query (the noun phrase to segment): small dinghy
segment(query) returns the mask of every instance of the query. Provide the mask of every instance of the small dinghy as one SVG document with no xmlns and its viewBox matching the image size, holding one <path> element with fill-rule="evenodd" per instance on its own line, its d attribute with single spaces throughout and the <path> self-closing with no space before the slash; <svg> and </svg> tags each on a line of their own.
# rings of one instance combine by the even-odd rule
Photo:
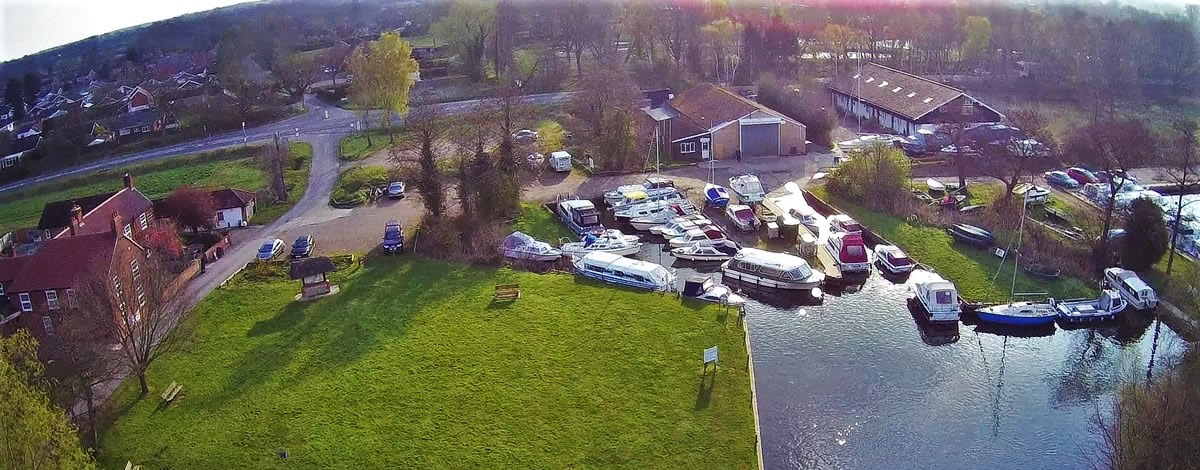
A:
<svg viewBox="0 0 1200 470">
<path fill-rule="evenodd" d="M 704 301 L 737 306 L 743 305 L 746 301 L 744 297 L 733 293 L 730 289 L 724 286 L 716 285 L 710 276 L 695 276 L 685 281 L 683 288 L 682 295 L 686 297 Z"/>
<path fill-rule="evenodd" d="M 1048 280 L 1052 280 L 1056 279 L 1060 276 L 1061 272 L 1060 270 L 1037 264 L 1028 264 L 1022 267 L 1030 276 L 1041 279 Z"/>
<path fill-rule="evenodd" d="M 519 260 L 546 261 L 555 261 L 562 257 L 562 252 L 545 242 L 539 241 L 524 233 L 518 231 L 511 234 L 503 240 L 500 249 L 503 256 L 510 259 Z"/>
<path fill-rule="evenodd" d="M 570 256 L 581 256 L 593 252 L 605 252 L 625 256 L 637 253 L 643 245 L 637 236 L 624 234 L 617 229 L 609 229 L 598 235 L 594 234 L 587 234 L 583 236 L 581 241 L 563 243 L 559 248 L 562 254 Z"/>
<path fill-rule="evenodd" d="M 946 189 L 946 185 L 932 178 L 926 179 L 926 184 L 930 192 L 944 192 Z"/>
<path fill-rule="evenodd" d="M 710 183 L 706 184 L 704 189 L 705 199 L 705 204 L 710 207 L 723 208 L 728 204 L 730 199 L 727 190 L 722 186 Z"/>
<path fill-rule="evenodd" d="M 731 240 L 719 240 L 710 242 L 698 242 L 689 246 L 675 248 L 670 251 L 671 255 L 677 258 L 692 261 L 724 261 L 733 258 L 739 250 L 738 245 Z"/>
<path fill-rule="evenodd" d="M 1103 289 L 1098 299 L 1085 299 L 1062 301 L 1051 300 L 1059 319 L 1068 323 L 1074 323 L 1112 320 L 1129 305 L 1115 289 Z"/>
</svg>

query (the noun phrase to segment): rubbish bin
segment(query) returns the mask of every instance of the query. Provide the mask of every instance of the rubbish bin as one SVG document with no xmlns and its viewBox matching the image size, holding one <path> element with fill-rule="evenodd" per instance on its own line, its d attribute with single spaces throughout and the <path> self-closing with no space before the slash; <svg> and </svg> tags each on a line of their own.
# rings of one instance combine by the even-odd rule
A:
<svg viewBox="0 0 1200 470">
<path fill-rule="evenodd" d="M 800 235 L 799 251 L 802 257 L 811 257 L 816 256 L 816 248 L 817 240 L 809 233 L 804 233 Z"/>
<path fill-rule="evenodd" d="M 785 242 L 792 243 L 796 241 L 799 234 L 799 230 L 800 224 L 798 220 L 788 218 L 790 219 L 785 220 L 780 228 L 780 233 L 781 237 Z"/>
<path fill-rule="evenodd" d="M 779 238 L 780 234 L 780 230 L 779 225 L 775 222 L 768 222 L 766 225 L 768 238 L 771 239 Z"/>
</svg>

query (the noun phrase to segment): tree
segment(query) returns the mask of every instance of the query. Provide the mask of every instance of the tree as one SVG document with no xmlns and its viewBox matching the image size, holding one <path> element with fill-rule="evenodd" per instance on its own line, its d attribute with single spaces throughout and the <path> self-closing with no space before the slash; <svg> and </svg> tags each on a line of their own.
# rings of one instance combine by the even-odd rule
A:
<svg viewBox="0 0 1200 470">
<path fill-rule="evenodd" d="M 1129 171 L 1145 165 L 1153 160 L 1156 145 L 1155 139 L 1142 121 L 1136 120 L 1118 120 L 1114 121 L 1103 121 L 1078 129 L 1069 137 L 1066 154 L 1081 162 L 1103 170 L 1109 175 L 1107 200 L 1103 207 L 1104 219 L 1100 242 L 1096 248 L 1096 257 L 1101 260 L 1105 259 L 1110 252 L 1108 243 L 1116 197 L 1119 189 L 1126 185 Z"/>
<path fill-rule="evenodd" d="M 1158 205 L 1146 198 L 1139 198 L 1132 201 L 1129 208 L 1129 213 L 1124 226 L 1125 234 L 1121 241 L 1121 257 L 1122 263 L 1126 268 L 1136 271 L 1143 271 L 1150 268 L 1161 259 L 1168 249 L 1168 233 L 1164 223 L 1162 210 Z"/>
<path fill-rule="evenodd" d="M 27 72 L 23 78 L 23 90 L 26 103 L 31 107 L 36 104 L 41 85 L 41 78 L 33 72 Z"/>
<path fill-rule="evenodd" d="M 231 99 L 232 109 L 242 123 L 248 121 L 256 106 L 260 101 L 265 88 L 242 75 L 227 75 L 221 77 L 221 82 Z"/>
<path fill-rule="evenodd" d="M 268 188 L 275 202 L 286 201 L 288 197 L 288 189 L 285 177 L 288 159 L 290 159 L 289 144 L 285 139 L 281 139 L 276 133 L 273 145 L 265 145 L 258 153 L 258 160 L 268 177 Z"/>
<path fill-rule="evenodd" d="M 48 385 L 42 364 L 38 361 L 36 341 L 24 330 L 10 336 L 0 336 L 0 427 L 5 433 L 5 438 L 0 440 L 0 468 L 13 469 L 50 469 L 55 470 L 92 469 L 96 466 L 80 446 L 75 430 L 67 420 L 66 414 L 51 403 L 47 389 Z"/>
<path fill-rule="evenodd" d="M 430 32 L 438 41 L 446 43 L 459 57 L 468 76 L 472 82 L 480 82 L 483 78 L 484 58 L 489 39 L 495 34 L 496 18 L 496 8 L 494 3 L 477 0 L 455 0 L 446 15 L 430 26 Z"/>
<path fill-rule="evenodd" d="M 327 69 L 332 76 L 333 84 L 337 86 L 337 77 L 344 69 L 349 56 L 351 52 L 351 48 L 346 44 L 340 41 L 335 41 L 334 45 L 328 49 L 322 57 L 323 66 Z"/>
<path fill-rule="evenodd" d="M 414 153 L 417 155 L 415 184 L 427 212 L 432 216 L 440 217 L 444 214 L 446 202 L 445 185 L 439 166 L 439 159 L 445 152 L 443 139 L 449 128 L 438 108 L 433 105 L 422 105 L 413 108 L 405 122 L 408 137 L 403 147 L 394 147 L 390 152 L 390 159 L 396 167 L 405 168 L 413 163 L 406 157 Z"/>
<path fill-rule="evenodd" d="M 55 379 L 57 393 L 61 404 L 69 409 L 76 403 L 83 402 L 85 406 L 86 440 L 93 448 L 99 444 L 97 407 L 95 389 L 99 385 L 121 378 L 121 362 L 117 353 L 97 338 L 95 327 L 79 315 L 64 315 L 55 328 L 55 335 L 45 343 L 49 375 Z"/>
<path fill-rule="evenodd" d="M 572 116 L 583 130 L 580 134 L 580 140 L 587 154 L 594 156 L 597 166 L 604 170 L 627 169 L 634 168 L 640 156 L 636 149 L 635 113 L 640 112 L 637 106 L 641 93 L 621 63 L 615 61 L 595 67 L 580 77 L 572 87 L 575 91 L 571 96 L 568 108 Z"/>
<path fill-rule="evenodd" d="M 1189 119 L 1181 119 L 1173 122 L 1173 129 L 1176 134 L 1171 141 L 1171 145 L 1164 157 L 1164 172 L 1167 178 L 1176 188 L 1178 194 L 1170 234 L 1170 246 L 1164 280 L 1164 286 L 1169 286 L 1176 252 L 1176 245 L 1182 221 L 1182 212 L 1184 205 L 1184 195 L 1192 191 L 1200 182 L 1200 174 L 1197 170 L 1200 147 L 1200 140 L 1197 135 L 1197 121 Z"/>
<path fill-rule="evenodd" d="M 197 233 L 203 230 L 209 230 L 213 228 L 216 209 L 214 200 L 210 192 L 190 185 L 186 185 L 175 189 L 168 195 L 165 205 L 169 216 L 182 226 L 190 228 Z"/>
<path fill-rule="evenodd" d="M 713 59 L 716 77 L 719 82 L 726 83 L 732 82 L 736 74 L 740 60 L 743 30 L 744 26 L 725 17 L 712 22 L 701 29 L 701 33 L 708 41 Z"/>
<path fill-rule="evenodd" d="M 22 86 L 20 80 L 12 78 L 7 81 L 5 89 L 5 103 L 10 106 L 14 113 L 16 119 L 22 119 L 26 113 L 25 103 L 22 96 Z"/>
<path fill-rule="evenodd" d="M 279 81 L 280 89 L 286 94 L 294 98 L 302 98 L 312 84 L 318 80 L 323 72 L 321 62 L 314 58 L 301 54 L 292 54 L 284 60 L 277 61 L 273 70 Z"/>
<path fill-rule="evenodd" d="M 1010 112 L 1009 117 L 1014 126 L 1022 130 L 1023 135 L 1019 136 L 1014 135 L 1008 139 L 982 144 L 980 151 L 980 156 L 977 160 L 981 173 L 1000 180 L 1005 186 L 1005 192 L 1002 198 L 1004 204 L 1010 203 L 1013 191 L 1017 185 L 1038 166 L 1052 163 L 1048 157 L 1047 152 L 1054 147 L 1053 137 L 1049 130 L 1049 121 L 1037 106 L 1024 106 Z M 1028 142 L 1027 137 L 1040 142 L 1041 146 Z"/>
<path fill-rule="evenodd" d="M 850 159 L 837 167 L 829 176 L 828 188 L 831 193 L 850 200 L 865 203 L 871 207 L 882 208 L 887 204 L 904 199 L 910 171 L 910 160 L 898 149 L 886 143 L 878 142 L 852 155 Z"/>
<path fill-rule="evenodd" d="M 153 362 L 176 346 L 183 333 L 176 326 L 186 313 L 187 303 L 186 296 L 180 295 L 175 284 L 177 277 L 166 260 L 155 256 L 136 256 L 137 267 L 128 275 L 111 276 L 107 269 L 108 263 L 97 263 L 97 268 L 80 276 L 76 281 L 77 315 L 93 326 L 94 334 L 104 337 L 119 346 L 119 356 L 122 366 L 137 375 L 142 395 L 149 393 L 146 372 Z"/>
<path fill-rule="evenodd" d="M 962 55 L 965 60 L 980 62 L 986 60 L 991 47 L 992 29 L 991 23 L 987 17 L 979 16 L 968 16 L 966 20 L 964 28 L 966 35 L 966 39 L 962 48 Z"/>
<path fill-rule="evenodd" d="M 161 222 L 159 224 L 150 228 L 143 232 L 143 236 L 142 245 L 153 254 L 156 254 L 166 259 L 178 259 L 183 253 L 183 244 L 178 232 L 173 225 L 166 225 Z"/>
<path fill-rule="evenodd" d="M 351 95 L 356 103 L 384 109 L 382 121 L 389 133 L 389 140 L 394 141 L 391 123 L 394 116 L 407 113 L 410 90 L 413 84 L 412 75 L 418 71 L 419 66 L 412 56 L 411 45 L 397 33 L 382 33 L 379 40 L 371 42 L 368 50 L 364 50 L 362 45 L 351 57 L 350 67 L 354 77 L 351 87 Z"/>
<path fill-rule="evenodd" d="M 866 35 L 862 32 L 840 24 L 829 24 L 823 30 L 818 33 L 818 38 L 832 57 L 834 62 L 834 75 L 837 76 L 840 70 L 839 63 L 846 60 L 850 49 L 856 48 L 860 48 L 866 43 Z"/>
</svg>

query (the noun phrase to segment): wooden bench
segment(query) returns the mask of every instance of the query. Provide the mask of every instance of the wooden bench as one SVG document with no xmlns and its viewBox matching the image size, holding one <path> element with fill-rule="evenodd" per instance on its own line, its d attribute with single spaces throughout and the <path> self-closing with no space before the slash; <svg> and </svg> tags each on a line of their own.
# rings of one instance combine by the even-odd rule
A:
<svg viewBox="0 0 1200 470">
<path fill-rule="evenodd" d="M 162 400 L 168 403 L 172 402 L 181 392 L 183 388 L 182 386 L 173 381 L 164 391 L 161 396 Z"/>
<path fill-rule="evenodd" d="M 495 286 L 494 300 L 499 300 L 512 301 L 520 298 L 520 291 L 519 284 L 500 284 Z"/>
</svg>

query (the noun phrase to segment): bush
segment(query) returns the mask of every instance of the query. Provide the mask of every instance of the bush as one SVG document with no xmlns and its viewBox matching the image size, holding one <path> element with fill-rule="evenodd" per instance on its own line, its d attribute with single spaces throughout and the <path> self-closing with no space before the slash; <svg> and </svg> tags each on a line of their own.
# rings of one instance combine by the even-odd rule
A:
<svg viewBox="0 0 1200 470">
<path fill-rule="evenodd" d="M 364 203 L 368 198 L 367 190 L 387 185 L 390 177 L 390 173 L 387 167 L 374 165 L 353 168 L 342 173 L 331 195 L 331 204 L 340 207 L 348 207 Z"/>
<path fill-rule="evenodd" d="M 1148 199 L 1140 198 L 1132 202 L 1129 209 L 1129 214 L 1124 226 L 1126 234 L 1121 241 L 1121 255 L 1122 265 L 1129 269 L 1136 271 L 1143 271 L 1148 269 L 1160 260 L 1169 248 L 1168 232 L 1163 219 L 1163 213 L 1159 206 Z"/>
<path fill-rule="evenodd" d="M 886 144 L 878 143 L 859 152 L 855 152 L 848 161 L 844 162 L 830 174 L 828 184 L 830 192 L 839 197 L 866 204 L 872 208 L 890 210 L 894 204 L 903 199 L 907 199 L 906 190 L 910 170 L 908 158 L 898 149 Z"/>
</svg>

